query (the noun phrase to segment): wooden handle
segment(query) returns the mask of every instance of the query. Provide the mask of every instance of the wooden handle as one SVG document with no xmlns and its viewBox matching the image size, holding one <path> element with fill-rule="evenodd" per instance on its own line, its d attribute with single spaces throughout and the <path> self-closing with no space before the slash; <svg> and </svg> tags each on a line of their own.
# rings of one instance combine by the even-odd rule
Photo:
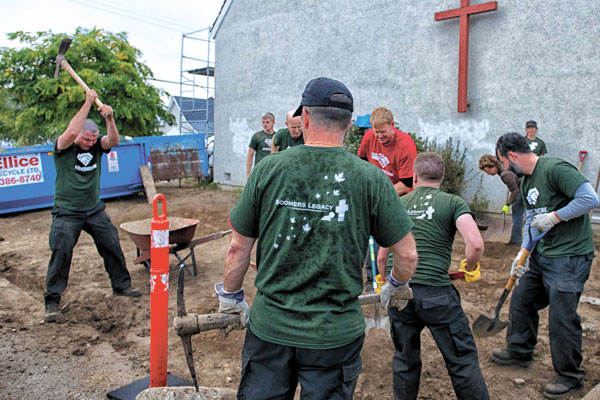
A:
<svg viewBox="0 0 600 400">
<path fill-rule="evenodd" d="M 72 77 L 86 92 L 90 90 L 90 89 L 87 85 L 72 68 L 68 62 L 63 58 L 60 62 L 60 64 Z M 95 99 L 95 103 L 99 109 L 101 107 L 104 105 L 97 96 Z M 109 117 L 113 114 L 108 113 L 110 114 L 106 114 L 107 117 Z"/>
</svg>

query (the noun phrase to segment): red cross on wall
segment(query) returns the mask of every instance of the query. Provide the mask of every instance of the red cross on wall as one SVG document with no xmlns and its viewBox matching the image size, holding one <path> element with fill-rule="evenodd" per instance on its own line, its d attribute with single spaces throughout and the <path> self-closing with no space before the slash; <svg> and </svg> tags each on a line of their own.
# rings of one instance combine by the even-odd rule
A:
<svg viewBox="0 0 600 400">
<path fill-rule="evenodd" d="M 474 5 L 470 5 L 470 0 L 461 0 L 461 7 L 456 9 L 445 11 L 435 13 L 434 17 L 435 21 L 439 21 L 447 19 L 460 17 L 459 43 L 459 66 L 458 89 L 458 104 L 457 111 L 462 113 L 467 111 L 467 97 L 468 75 L 468 58 L 469 36 L 469 15 L 476 14 L 489 11 L 493 11 L 497 9 L 497 2 L 495 1 Z"/>
</svg>

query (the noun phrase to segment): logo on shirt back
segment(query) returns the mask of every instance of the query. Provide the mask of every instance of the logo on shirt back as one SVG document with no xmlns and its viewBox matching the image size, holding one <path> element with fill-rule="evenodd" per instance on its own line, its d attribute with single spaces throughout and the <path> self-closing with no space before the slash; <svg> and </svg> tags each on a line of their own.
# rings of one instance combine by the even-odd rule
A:
<svg viewBox="0 0 600 400">
<path fill-rule="evenodd" d="M 537 202 L 539 196 L 539 192 L 537 188 L 531 188 L 527 193 L 527 198 L 526 196 L 527 201 L 531 206 L 535 206 L 535 205 Z"/>
<path fill-rule="evenodd" d="M 378 161 L 381 166 L 381 168 L 385 168 L 390 163 L 388 158 L 384 155 L 381 153 L 374 153 L 374 151 L 371 155 L 371 158 L 377 161 Z"/>
</svg>

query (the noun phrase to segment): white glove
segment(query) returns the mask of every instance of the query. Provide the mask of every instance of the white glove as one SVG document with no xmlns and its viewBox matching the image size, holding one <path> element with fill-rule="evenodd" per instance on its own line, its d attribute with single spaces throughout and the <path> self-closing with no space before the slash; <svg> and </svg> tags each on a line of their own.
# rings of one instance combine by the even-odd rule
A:
<svg viewBox="0 0 600 400">
<path fill-rule="evenodd" d="M 222 282 L 215 285 L 215 292 L 217 293 L 219 300 L 219 313 L 236 314 L 240 314 L 240 324 L 235 325 L 234 329 L 242 329 L 248 326 L 249 318 L 249 306 L 245 301 L 243 288 L 233 292 L 228 292 L 224 290 Z"/>
<path fill-rule="evenodd" d="M 402 284 L 389 275 L 386 284 L 381 288 L 380 297 L 380 303 L 383 308 L 389 308 L 390 306 L 401 310 L 407 306 L 409 298 L 412 298 L 412 291 L 407 282 Z"/>
<path fill-rule="evenodd" d="M 523 249 L 521 249 L 514 260 L 511 267 L 511 271 L 510 272 L 511 276 L 515 275 L 517 278 L 517 282 L 525 273 L 529 271 L 529 259 L 528 257 L 524 265 L 517 267 L 517 265 L 523 253 Z"/>
<path fill-rule="evenodd" d="M 531 224 L 531 226 L 541 232 L 546 232 L 553 228 L 557 224 L 562 221 L 555 212 L 548 212 L 550 213 L 539 214 L 535 215 Z"/>
</svg>

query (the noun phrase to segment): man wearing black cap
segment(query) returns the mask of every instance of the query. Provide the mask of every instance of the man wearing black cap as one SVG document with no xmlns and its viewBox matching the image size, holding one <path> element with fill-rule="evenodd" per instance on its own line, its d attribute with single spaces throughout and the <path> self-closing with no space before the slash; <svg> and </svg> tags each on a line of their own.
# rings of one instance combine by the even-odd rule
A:
<svg viewBox="0 0 600 400">
<path fill-rule="evenodd" d="M 531 152 L 540 157 L 541 157 L 548 153 L 548 151 L 545 143 L 543 140 L 536 136 L 537 132 L 537 125 L 536 121 L 531 120 L 526 122 L 526 138 L 531 151 Z"/>
<path fill-rule="evenodd" d="M 248 326 L 242 353 L 242 368 L 238 399 L 292 399 L 299 381 L 302 389 L 301 397 L 309 399 L 351 399 L 362 367 L 361 354 L 365 325 L 358 297 L 362 291 L 362 262 L 371 234 L 382 246 L 391 247 L 395 262 L 387 284 L 382 288 L 381 305 L 403 308 L 411 293 L 408 282 L 416 267 L 417 256 L 415 243 L 410 232 L 412 224 L 390 180 L 373 165 L 365 162 L 342 148 L 344 135 L 352 119 L 353 96 L 343 83 L 329 78 L 315 78 L 308 83 L 295 115 L 301 115 L 305 144 L 266 157 L 252 172 L 241 196 L 229 218 L 234 232 L 225 258 L 224 283 L 216 285 L 220 312 L 240 313 L 241 326 Z M 257 239 L 257 273 L 254 281 L 257 291 L 250 311 L 244 299 L 243 280 L 249 265 L 250 252 Z"/>
</svg>

